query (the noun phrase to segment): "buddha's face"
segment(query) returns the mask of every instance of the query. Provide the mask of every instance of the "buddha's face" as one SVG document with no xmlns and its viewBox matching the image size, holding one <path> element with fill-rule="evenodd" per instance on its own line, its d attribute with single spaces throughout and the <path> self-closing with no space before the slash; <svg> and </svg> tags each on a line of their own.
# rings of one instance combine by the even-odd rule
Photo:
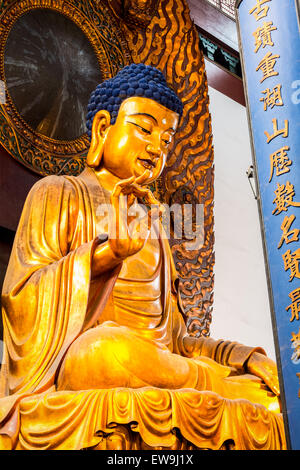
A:
<svg viewBox="0 0 300 470">
<path fill-rule="evenodd" d="M 160 174 L 165 164 L 167 155 L 176 131 L 178 123 L 179 115 L 166 108 L 160 104 L 150 99 L 142 97 L 133 97 L 125 100 L 120 107 L 116 122 L 108 128 L 103 151 L 103 167 L 122 180 L 133 176 L 137 177 L 142 175 L 147 169 L 150 175 L 144 183 L 148 183 L 156 179 Z"/>
</svg>

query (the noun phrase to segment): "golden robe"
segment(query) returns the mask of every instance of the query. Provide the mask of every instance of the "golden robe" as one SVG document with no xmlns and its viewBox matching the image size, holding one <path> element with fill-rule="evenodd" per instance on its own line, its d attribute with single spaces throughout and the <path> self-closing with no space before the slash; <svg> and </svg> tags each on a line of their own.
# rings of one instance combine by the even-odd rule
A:
<svg viewBox="0 0 300 470">
<path fill-rule="evenodd" d="M 183 448 L 182 441 L 186 442 L 186 448 L 202 448 L 219 449 L 226 441 L 233 441 L 236 449 L 285 449 L 282 415 L 262 407 L 260 398 L 272 408 L 274 401 L 259 379 L 245 375 L 228 377 L 232 371 L 243 374 L 243 366 L 253 350 L 264 351 L 258 348 L 247 348 L 239 344 L 204 338 L 198 339 L 196 351 L 186 351 L 183 340 L 187 330 L 177 304 L 178 296 L 175 287 L 176 276 L 167 241 L 160 240 L 161 248 L 160 274 L 162 315 L 159 322 L 135 324 L 117 314 L 120 308 L 113 309 L 113 291 L 121 266 L 107 272 L 95 279 L 91 280 L 91 262 L 103 225 L 103 220 L 97 212 L 100 204 L 108 203 L 108 196 L 100 186 L 93 171 L 88 168 L 78 177 L 52 176 L 40 180 L 32 189 L 27 198 L 16 235 L 2 293 L 4 336 L 5 345 L 1 371 L 0 428 L 0 448 L 33 449 L 132 448 Z M 88 334 L 97 336 L 97 328 L 110 332 L 117 331 L 137 347 L 136 354 L 147 344 L 159 358 L 166 358 L 166 367 L 180 356 L 195 375 L 196 381 L 187 376 L 181 382 L 181 386 L 169 388 L 151 383 L 151 369 L 157 364 L 144 364 L 150 383 L 145 380 L 145 386 L 137 388 L 130 382 L 114 388 L 105 387 L 86 390 L 83 383 L 80 387 L 64 384 L 58 388 L 58 375 L 75 346 L 80 349 Z M 123 444 L 109 444 L 117 433 Z M 241 395 L 247 382 L 249 391 L 248 396 Z M 83 376 L 78 369 L 74 375 Z"/>
</svg>

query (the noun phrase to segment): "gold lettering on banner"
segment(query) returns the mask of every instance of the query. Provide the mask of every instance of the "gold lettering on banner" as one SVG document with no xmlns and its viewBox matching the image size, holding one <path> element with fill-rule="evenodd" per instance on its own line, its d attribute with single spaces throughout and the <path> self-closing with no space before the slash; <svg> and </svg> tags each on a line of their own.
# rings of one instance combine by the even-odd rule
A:
<svg viewBox="0 0 300 470">
<path fill-rule="evenodd" d="M 261 80 L 260 81 L 261 83 L 265 80 L 273 76 L 277 76 L 278 72 L 274 71 L 274 68 L 276 64 L 276 60 L 280 57 L 278 54 L 274 55 L 273 56 L 271 52 L 268 52 L 261 61 L 256 69 L 256 71 L 257 71 L 261 69 L 263 76 Z"/>
<path fill-rule="evenodd" d="M 282 236 L 278 245 L 278 250 L 282 246 L 284 242 L 287 244 L 294 242 L 299 241 L 299 236 L 300 230 L 296 229 L 290 230 L 291 226 L 296 218 L 294 214 L 290 215 L 292 216 L 285 216 L 285 217 L 281 225 L 282 235 Z"/>
<path fill-rule="evenodd" d="M 287 120 L 284 121 L 284 128 L 282 129 L 278 129 L 278 122 L 276 118 L 274 118 L 273 120 L 272 118 L 273 128 L 273 134 L 270 134 L 266 131 L 264 131 L 265 134 L 267 138 L 267 143 L 271 142 L 272 140 L 280 135 L 282 135 L 282 137 L 286 138 L 288 137 L 289 127 L 289 121 Z"/>
<path fill-rule="evenodd" d="M 271 171 L 270 175 L 269 182 L 271 182 L 275 170 L 276 177 L 289 172 L 291 168 L 288 168 L 292 165 L 292 161 L 288 158 L 287 151 L 291 148 L 287 146 L 285 146 L 270 155 L 270 163 Z"/>
<path fill-rule="evenodd" d="M 287 308 L 286 306 L 286 311 L 291 310 L 291 316 L 290 320 L 291 322 L 295 320 L 293 319 L 299 320 L 300 304 L 300 288 L 297 288 L 290 293 L 289 296 L 291 298 L 292 302 Z"/>
<path fill-rule="evenodd" d="M 273 22 L 271 21 L 269 22 L 264 22 L 262 27 L 257 28 L 255 32 L 253 32 L 253 35 L 255 39 L 255 49 L 254 51 L 256 54 L 261 47 L 265 48 L 267 46 L 274 46 L 274 44 L 272 40 L 272 31 L 277 30 L 277 27 L 273 26 Z"/>
<path fill-rule="evenodd" d="M 268 88 L 261 93 L 265 95 L 265 96 L 261 98 L 260 97 L 260 101 L 264 103 L 264 110 L 265 112 L 269 108 L 273 109 L 275 105 L 276 106 L 283 106 L 284 104 L 282 99 L 281 90 L 282 85 L 278 84 L 272 90 Z"/>
<path fill-rule="evenodd" d="M 257 21 L 267 16 L 268 10 L 269 10 L 269 6 L 264 4 L 271 1 L 272 0 L 257 0 L 256 3 L 256 4 L 249 12 L 249 14 L 253 14 L 256 20 Z"/>
<path fill-rule="evenodd" d="M 287 250 L 282 256 L 284 263 L 284 267 L 285 271 L 291 270 L 290 271 L 290 277 L 289 281 L 291 282 L 295 277 L 300 279 L 299 263 L 300 259 L 300 248 L 299 248 L 293 253 L 292 254 L 291 250 Z M 290 293 L 289 296 L 292 298 Z"/>
<path fill-rule="evenodd" d="M 281 213 L 283 211 L 287 211 L 287 208 L 290 206 L 296 207 L 300 207 L 300 203 L 298 202 L 294 202 L 293 199 L 295 195 L 294 185 L 293 185 L 288 181 L 286 182 L 288 183 L 280 185 L 278 182 L 276 190 L 274 192 L 276 197 L 273 201 L 273 204 L 276 204 L 276 208 L 273 210 L 272 214 L 277 215 Z"/>
</svg>

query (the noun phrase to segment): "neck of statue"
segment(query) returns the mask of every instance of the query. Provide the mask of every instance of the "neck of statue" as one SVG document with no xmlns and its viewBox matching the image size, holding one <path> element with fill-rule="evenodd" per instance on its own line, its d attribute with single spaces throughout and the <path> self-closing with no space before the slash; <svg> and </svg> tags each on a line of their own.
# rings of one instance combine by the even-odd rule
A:
<svg viewBox="0 0 300 470">
<path fill-rule="evenodd" d="M 101 186 L 106 190 L 111 193 L 113 190 L 115 186 L 120 180 L 120 178 L 116 176 L 104 167 L 100 168 L 102 169 L 97 169 L 93 168 L 92 170 L 93 170 Z"/>
</svg>

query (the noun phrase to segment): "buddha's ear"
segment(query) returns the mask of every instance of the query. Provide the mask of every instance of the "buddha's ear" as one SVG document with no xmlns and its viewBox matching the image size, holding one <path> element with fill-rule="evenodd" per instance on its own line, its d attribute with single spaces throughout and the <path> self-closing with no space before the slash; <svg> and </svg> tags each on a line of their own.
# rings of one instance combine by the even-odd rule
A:
<svg viewBox="0 0 300 470">
<path fill-rule="evenodd" d="M 99 166 L 103 153 L 104 144 L 106 139 L 108 129 L 110 126 L 111 118 L 109 112 L 105 110 L 99 110 L 96 114 L 93 120 L 92 129 L 92 133 L 91 144 L 88 152 L 87 159 L 87 165 L 95 168 Z"/>
</svg>

